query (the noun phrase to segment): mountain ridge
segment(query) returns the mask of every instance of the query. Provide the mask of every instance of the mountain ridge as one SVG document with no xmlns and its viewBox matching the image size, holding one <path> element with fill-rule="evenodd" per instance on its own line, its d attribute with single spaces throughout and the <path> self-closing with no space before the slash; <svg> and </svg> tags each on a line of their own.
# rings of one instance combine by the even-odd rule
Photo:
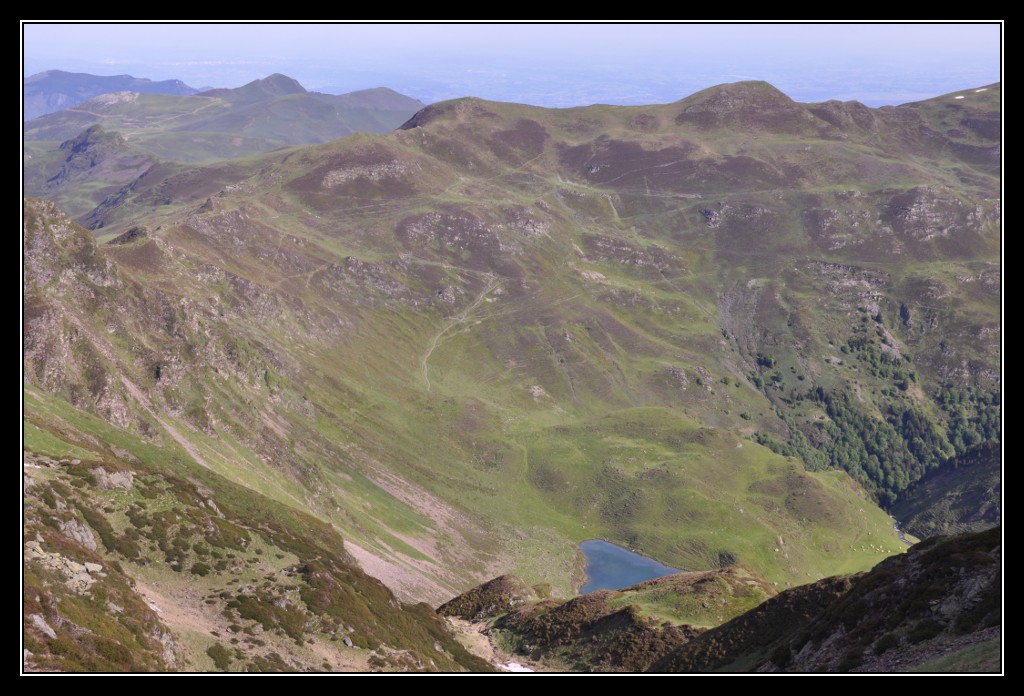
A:
<svg viewBox="0 0 1024 696">
<path fill-rule="evenodd" d="M 28 143 L 69 140 L 87 128 L 101 122 L 105 129 L 120 131 L 136 146 L 162 159 L 190 164 L 204 164 L 258 154 L 284 146 L 324 142 L 358 132 L 389 132 L 423 106 L 420 102 L 385 88 L 377 88 L 339 95 L 331 95 L 308 91 L 292 78 L 277 73 L 236 88 L 221 88 L 186 96 L 141 94 L 125 91 L 95 96 L 72 109 L 49 114 L 25 123 L 25 137 Z"/>
<path fill-rule="evenodd" d="M 23 96 L 23 121 L 29 121 L 40 116 L 74 106 L 93 97 L 112 92 L 131 91 L 145 93 L 186 95 L 198 92 L 178 79 L 155 81 L 145 78 L 137 78 L 130 75 L 100 76 L 84 73 L 75 73 L 58 70 L 47 70 L 25 78 Z"/>
<path fill-rule="evenodd" d="M 994 89 L 895 111 L 871 125 L 835 125 L 757 85 L 745 87 L 737 111 L 721 110 L 714 90 L 697 101 L 715 107 L 680 123 L 677 104 L 550 110 L 469 99 L 430 105 L 392 135 L 364 135 L 131 181 L 95 215 L 101 241 L 135 229 L 112 245 L 86 243 L 26 256 L 26 376 L 32 453 L 80 457 L 113 437 L 139 439 L 211 468 L 234 485 L 323 520 L 344 532 L 346 550 L 405 600 L 439 602 L 484 579 L 508 572 L 565 596 L 578 579 L 577 541 L 602 537 L 674 565 L 712 573 L 738 562 L 781 590 L 838 573 L 859 573 L 904 550 L 883 507 L 973 442 L 1000 442 L 1000 181 L 981 151 L 998 154 L 998 142 L 948 119 L 990 119 Z M 74 228 L 51 204 L 28 201 L 44 229 Z M 742 104 L 764 98 L 774 105 L 760 121 Z M 757 125 L 757 133 L 721 125 L 723 117 Z M 128 573 L 149 572 L 125 556 Z M 128 525 L 114 505 L 110 524 Z"/>
<path fill-rule="evenodd" d="M 932 640 L 936 653 L 915 655 L 916 661 L 901 666 L 901 670 L 932 661 L 948 650 L 941 640 L 957 634 L 981 632 L 997 656 L 999 635 L 984 631 L 1001 624 L 1001 529 L 997 528 L 956 537 L 934 537 L 911 548 L 905 555 L 888 559 L 863 575 L 832 579 L 787 591 L 750 612 L 707 633 L 651 666 L 652 671 L 756 670 L 779 671 L 874 671 L 900 665 L 899 652 L 913 653 L 912 646 Z M 954 652 L 964 647 L 954 640 L 949 646 Z M 985 670 L 999 669 L 997 664 L 985 664 Z"/>
</svg>

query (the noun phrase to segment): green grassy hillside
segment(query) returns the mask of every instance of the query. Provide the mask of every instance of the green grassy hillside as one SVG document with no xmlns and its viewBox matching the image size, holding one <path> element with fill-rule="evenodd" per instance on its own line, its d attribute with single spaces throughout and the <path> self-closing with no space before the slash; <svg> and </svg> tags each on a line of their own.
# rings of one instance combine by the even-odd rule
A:
<svg viewBox="0 0 1024 696">
<path fill-rule="evenodd" d="M 26 669 L 52 671 L 488 671 L 491 666 L 466 652 L 428 606 L 402 605 L 384 585 L 364 573 L 346 550 L 344 540 L 330 524 L 227 479 L 196 462 L 186 446 L 147 443 L 56 398 L 30 389 L 25 400 L 32 415 L 25 432 L 25 637 Z"/>
<path fill-rule="evenodd" d="M 599 536 L 694 572 L 742 563 L 782 589 L 829 575 L 865 570 L 903 549 L 884 510 L 920 478 L 977 444 L 1000 440 L 1000 182 L 986 158 L 999 147 L 983 127 L 958 136 L 931 103 L 873 110 L 852 104 L 799 105 L 764 83 L 719 86 L 670 105 L 553 110 L 468 99 L 431 105 L 390 136 L 367 135 L 131 182 L 96 214 L 106 240 L 133 231 L 102 247 L 47 202 L 25 203 L 25 414 L 43 443 L 61 439 L 45 413 L 72 408 L 108 428 L 84 432 L 102 444 L 115 433 L 178 451 L 206 471 L 339 529 L 352 556 L 404 599 L 439 603 L 487 578 L 510 571 L 567 597 L 580 580 L 576 543 Z M 990 111 L 995 86 L 957 101 L 969 119 Z"/>
</svg>

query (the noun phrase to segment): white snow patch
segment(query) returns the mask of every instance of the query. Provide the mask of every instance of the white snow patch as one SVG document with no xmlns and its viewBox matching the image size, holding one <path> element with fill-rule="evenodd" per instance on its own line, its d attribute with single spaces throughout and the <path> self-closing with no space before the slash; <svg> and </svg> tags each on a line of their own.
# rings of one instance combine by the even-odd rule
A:
<svg viewBox="0 0 1024 696">
<path fill-rule="evenodd" d="M 957 95 L 959 96 L 955 96 L 954 99 L 962 99 L 966 98 L 962 95 Z"/>
<path fill-rule="evenodd" d="M 519 663 L 515 662 L 508 662 L 503 664 L 498 664 L 498 666 L 508 672 L 523 673 L 533 673 L 534 670 Z"/>
</svg>

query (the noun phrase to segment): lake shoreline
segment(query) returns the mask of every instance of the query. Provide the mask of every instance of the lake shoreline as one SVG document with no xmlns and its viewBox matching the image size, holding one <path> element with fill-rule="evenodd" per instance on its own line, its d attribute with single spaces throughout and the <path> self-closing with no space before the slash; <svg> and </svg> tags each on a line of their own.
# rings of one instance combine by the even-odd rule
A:
<svg viewBox="0 0 1024 696">
<path fill-rule="evenodd" d="M 578 543 L 578 551 L 586 560 L 584 570 L 585 580 L 578 589 L 578 594 L 585 594 L 602 589 L 617 590 L 648 580 L 686 571 L 669 566 L 654 558 L 633 551 L 605 539 L 590 539 Z"/>
</svg>

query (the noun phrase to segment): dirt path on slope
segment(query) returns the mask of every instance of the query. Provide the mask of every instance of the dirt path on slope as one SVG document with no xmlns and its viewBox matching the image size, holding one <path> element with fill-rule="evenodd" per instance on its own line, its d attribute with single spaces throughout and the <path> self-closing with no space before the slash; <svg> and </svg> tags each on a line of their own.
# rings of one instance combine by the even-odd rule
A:
<svg viewBox="0 0 1024 696">
<path fill-rule="evenodd" d="M 497 286 L 497 280 L 491 279 L 486 287 L 469 306 L 457 315 L 444 326 L 434 337 L 429 347 L 421 359 L 421 369 L 424 382 L 429 393 L 431 386 L 428 374 L 428 362 L 430 357 L 439 344 L 443 336 L 456 326 L 463 323 L 467 320 L 469 314 L 479 306 L 490 292 Z"/>
</svg>

